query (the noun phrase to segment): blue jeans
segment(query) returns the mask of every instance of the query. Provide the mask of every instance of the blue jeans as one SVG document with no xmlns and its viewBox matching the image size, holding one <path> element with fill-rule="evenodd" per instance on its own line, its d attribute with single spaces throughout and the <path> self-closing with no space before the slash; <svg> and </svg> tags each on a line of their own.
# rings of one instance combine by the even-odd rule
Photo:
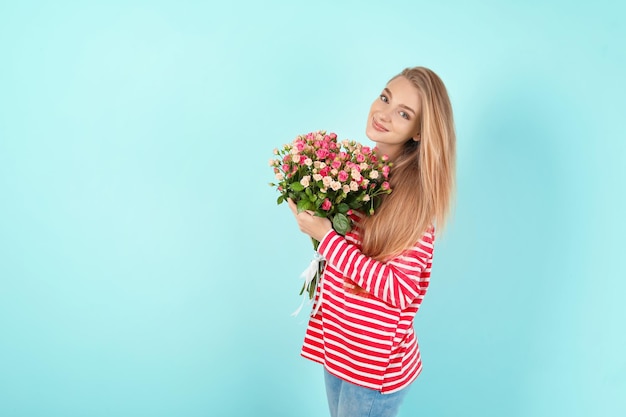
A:
<svg viewBox="0 0 626 417">
<path fill-rule="evenodd" d="M 408 387 L 390 394 L 383 394 L 376 390 L 363 387 L 344 381 L 324 370 L 325 383 L 330 413 L 331 417 L 392 417 L 397 415 L 399 407 L 404 397 L 408 390 Z"/>
</svg>

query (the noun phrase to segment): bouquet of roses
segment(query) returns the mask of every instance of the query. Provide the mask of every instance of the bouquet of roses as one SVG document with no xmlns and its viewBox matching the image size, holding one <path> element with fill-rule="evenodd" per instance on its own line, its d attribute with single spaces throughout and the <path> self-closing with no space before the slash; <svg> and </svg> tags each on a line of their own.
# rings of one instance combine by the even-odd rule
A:
<svg viewBox="0 0 626 417">
<path fill-rule="evenodd" d="M 352 227 L 349 215 L 355 210 L 372 216 L 380 202 L 380 196 L 392 192 L 388 180 L 391 164 L 386 156 L 378 157 L 371 148 L 350 140 L 338 142 L 336 133 L 327 134 L 324 130 L 297 136 L 294 141 L 273 152 L 276 158 L 270 159 L 269 165 L 273 168 L 277 183 L 270 183 L 270 186 L 276 187 L 280 195 L 277 200 L 278 205 L 290 198 L 296 203 L 299 212 L 307 210 L 313 211 L 316 215 L 329 218 L 335 230 L 344 236 Z M 319 260 L 306 279 L 300 294 L 307 290 L 310 300 L 314 297 L 318 279 L 323 271 L 323 261 Z M 317 250 L 319 242 L 313 239 L 313 248 Z"/>
</svg>

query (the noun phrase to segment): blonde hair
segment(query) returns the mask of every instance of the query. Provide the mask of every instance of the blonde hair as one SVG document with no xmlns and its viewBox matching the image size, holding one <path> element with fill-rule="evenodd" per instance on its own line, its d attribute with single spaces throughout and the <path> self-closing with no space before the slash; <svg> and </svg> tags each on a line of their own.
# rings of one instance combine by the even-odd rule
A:
<svg viewBox="0 0 626 417">
<path fill-rule="evenodd" d="M 406 68 L 392 80 L 398 77 L 405 77 L 417 88 L 421 103 L 421 109 L 418 122 L 419 142 L 408 137 L 401 152 L 394 160 L 390 175 L 391 194 L 385 196 L 379 208 L 373 216 L 364 218 L 361 225 L 362 243 L 363 252 L 376 259 L 384 261 L 396 256 L 413 246 L 429 228 L 436 225 L 438 230 L 442 230 L 449 213 L 455 186 L 455 173 L 456 143 L 452 109 L 446 88 L 440 78 L 432 71 L 423 67 Z"/>
</svg>

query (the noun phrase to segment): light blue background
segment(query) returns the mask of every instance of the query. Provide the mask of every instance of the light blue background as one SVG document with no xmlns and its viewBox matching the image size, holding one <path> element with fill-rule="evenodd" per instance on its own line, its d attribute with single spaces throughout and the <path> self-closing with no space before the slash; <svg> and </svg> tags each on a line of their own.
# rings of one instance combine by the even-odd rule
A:
<svg viewBox="0 0 626 417">
<path fill-rule="evenodd" d="M 0 416 L 326 416 L 321 367 L 298 357 L 305 324 L 289 316 L 299 303 L 299 274 L 312 256 L 309 239 L 300 234 L 286 206 L 276 206 L 269 160 L 272 149 L 309 130 L 326 129 L 363 142 L 367 110 L 387 80 L 406 66 L 425 65 L 439 73 L 447 85 L 454 105 L 458 135 L 458 191 L 453 221 L 437 242 L 431 289 L 416 320 L 425 369 L 408 396 L 401 416 L 622 416 L 626 414 L 624 217 L 626 72 L 625 32 L 617 1 L 459 2 L 237 2 L 215 5 L 200 1 L 90 2 L 1 2 L 0 18 Z"/>
</svg>

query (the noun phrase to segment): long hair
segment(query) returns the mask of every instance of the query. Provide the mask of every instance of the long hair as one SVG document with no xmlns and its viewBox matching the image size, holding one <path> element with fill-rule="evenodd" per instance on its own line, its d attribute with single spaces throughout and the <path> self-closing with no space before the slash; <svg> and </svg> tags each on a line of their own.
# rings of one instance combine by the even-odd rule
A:
<svg viewBox="0 0 626 417">
<path fill-rule="evenodd" d="M 423 67 L 413 67 L 404 70 L 394 78 L 405 77 L 418 89 L 421 105 L 421 114 L 417 116 L 420 136 L 419 142 L 407 137 L 401 153 L 394 159 L 390 174 L 391 193 L 385 196 L 379 208 L 373 216 L 363 218 L 361 228 L 363 252 L 376 259 L 384 261 L 396 256 L 413 246 L 430 227 L 436 226 L 437 230 L 442 230 L 449 213 L 455 186 L 456 139 L 451 105 L 446 88 L 440 78 L 432 71 Z"/>
</svg>

